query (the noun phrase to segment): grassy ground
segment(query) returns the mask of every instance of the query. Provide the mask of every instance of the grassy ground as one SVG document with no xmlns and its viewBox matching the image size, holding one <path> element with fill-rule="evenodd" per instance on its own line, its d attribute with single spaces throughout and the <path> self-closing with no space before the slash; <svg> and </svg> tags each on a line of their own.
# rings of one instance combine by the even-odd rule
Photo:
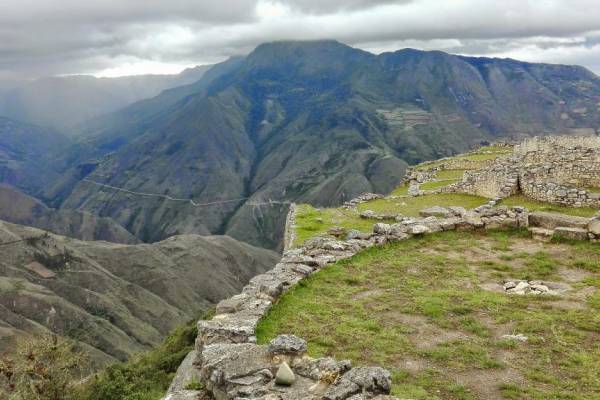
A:
<svg viewBox="0 0 600 400">
<path fill-rule="evenodd" d="M 390 194 L 393 196 L 404 196 L 408 195 L 408 185 L 402 185 L 396 189 Z"/>
<path fill-rule="evenodd" d="M 433 190 L 459 182 L 461 180 L 455 179 L 446 179 L 448 180 L 443 180 L 427 182 L 420 185 L 420 189 L 423 190 Z"/>
<path fill-rule="evenodd" d="M 452 179 L 461 180 L 466 170 L 460 170 L 443 170 L 439 171 L 436 175 L 436 179 L 441 180 L 447 180 Z"/>
<path fill-rule="evenodd" d="M 374 222 L 373 220 L 361 219 L 356 212 L 339 208 L 333 208 L 317 209 L 309 205 L 299 205 L 297 208 L 295 226 L 296 238 L 295 245 L 300 245 L 306 240 L 312 237 L 325 233 L 331 228 L 335 226 L 350 229 L 355 229 L 364 232 L 371 232 Z"/>
<path fill-rule="evenodd" d="M 597 213 L 598 209 L 588 207 L 576 208 L 557 205 L 547 203 L 534 200 L 521 195 L 515 195 L 503 200 L 500 204 L 510 206 L 522 206 L 526 207 L 531 211 L 541 211 L 559 213 L 575 216 L 587 217 L 591 217 Z"/>
<path fill-rule="evenodd" d="M 394 393 L 402 399 L 600 399 L 600 246 L 589 243 L 540 243 L 528 239 L 522 231 L 484 233 L 446 232 L 365 251 L 349 260 L 335 264 L 313 275 L 286 294 L 261 323 L 258 330 L 259 341 L 263 343 L 280 333 L 294 333 L 309 340 L 309 353 L 314 356 L 333 355 L 339 359 L 350 358 L 355 365 L 382 365 L 393 371 Z M 509 296 L 496 288 L 506 278 L 539 279 L 568 283 L 573 289 L 560 297 Z M 524 333 L 530 339 L 524 343 L 501 339 L 502 334 Z"/>
<path fill-rule="evenodd" d="M 504 155 L 511 153 L 513 149 L 510 149 L 492 146 L 486 146 L 461 156 L 452 157 L 449 159 L 460 161 L 460 160 L 477 161 L 484 161 L 491 160 Z M 435 161 L 425 162 L 414 167 L 418 170 L 424 170 L 436 167 L 443 164 L 448 162 L 448 160 L 441 161 Z"/>
<path fill-rule="evenodd" d="M 411 197 L 396 199 L 380 199 L 361 204 L 357 207 L 360 211 L 371 210 L 377 213 L 387 213 L 392 214 L 397 213 L 409 216 L 418 216 L 420 210 L 432 206 L 437 205 L 445 207 L 452 206 L 462 206 L 468 209 L 473 208 L 486 203 L 488 200 L 482 197 L 464 194 L 434 194 L 416 197 Z"/>
<path fill-rule="evenodd" d="M 331 227 L 340 227 L 348 230 L 355 229 L 364 232 L 371 232 L 375 221 L 371 219 L 361 219 L 359 213 L 366 210 L 371 210 L 377 213 L 386 214 L 402 214 L 408 216 L 418 216 L 420 210 L 434 205 L 447 206 L 462 206 L 468 208 L 473 208 L 485 203 L 487 199 L 476 196 L 461 194 L 434 194 L 425 196 L 378 199 L 358 205 L 359 212 L 337 208 L 331 208 L 317 209 L 309 205 L 299 205 L 297 209 L 295 225 L 296 236 L 295 245 L 300 245 L 309 238 L 326 233 Z"/>
</svg>

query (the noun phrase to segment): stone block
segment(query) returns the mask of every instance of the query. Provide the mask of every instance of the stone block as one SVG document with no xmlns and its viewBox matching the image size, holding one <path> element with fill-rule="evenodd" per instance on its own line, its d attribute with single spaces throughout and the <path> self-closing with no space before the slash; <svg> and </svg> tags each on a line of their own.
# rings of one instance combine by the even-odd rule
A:
<svg viewBox="0 0 600 400">
<path fill-rule="evenodd" d="M 529 213 L 529 226 L 538 227 L 549 229 L 553 229 L 557 227 L 588 228 L 586 226 L 590 223 L 588 218 L 579 217 L 560 214 L 536 211 Z"/>
<path fill-rule="evenodd" d="M 587 235 L 587 230 L 582 228 L 562 227 L 558 227 L 554 229 L 554 235 L 558 237 L 577 240 L 587 240 L 588 236 Z"/>
</svg>

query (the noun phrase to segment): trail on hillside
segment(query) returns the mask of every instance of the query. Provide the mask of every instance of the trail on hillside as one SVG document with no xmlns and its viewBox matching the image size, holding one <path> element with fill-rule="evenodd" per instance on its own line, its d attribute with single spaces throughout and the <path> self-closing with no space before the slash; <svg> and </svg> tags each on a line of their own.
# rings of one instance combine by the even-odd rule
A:
<svg viewBox="0 0 600 400">
<path fill-rule="evenodd" d="M 202 203 L 198 203 L 191 199 L 173 197 L 168 195 L 155 193 L 139 192 L 126 189 L 102 183 L 87 178 L 81 180 L 101 187 L 134 195 L 148 197 L 153 197 L 162 198 L 166 200 L 180 202 L 184 202 L 196 207 L 210 206 L 223 204 L 237 202 L 250 199 L 250 197 L 243 197 L 234 199 L 220 200 Z M 280 204 L 291 204 L 291 202 L 283 201 L 276 201 L 270 200 L 267 202 L 250 202 L 245 204 L 245 206 L 258 206 Z"/>
</svg>

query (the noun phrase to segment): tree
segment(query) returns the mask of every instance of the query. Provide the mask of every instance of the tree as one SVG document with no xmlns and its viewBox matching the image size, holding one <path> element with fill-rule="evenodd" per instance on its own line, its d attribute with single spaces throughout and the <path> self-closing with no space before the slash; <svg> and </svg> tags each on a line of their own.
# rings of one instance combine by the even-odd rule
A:
<svg viewBox="0 0 600 400">
<path fill-rule="evenodd" d="M 0 359 L 0 398 L 12 400 L 67 400 L 76 399 L 75 393 L 77 384 L 80 380 L 87 364 L 87 358 L 76 347 L 74 342 L 54 335 L 45 335 L 19 340 L 15 354 Z"/>
</svg>

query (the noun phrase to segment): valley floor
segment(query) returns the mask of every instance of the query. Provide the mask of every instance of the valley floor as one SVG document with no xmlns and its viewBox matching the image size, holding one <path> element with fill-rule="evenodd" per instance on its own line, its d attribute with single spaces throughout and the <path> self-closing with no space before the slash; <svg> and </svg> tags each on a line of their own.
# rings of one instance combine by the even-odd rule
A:
<svg viewBox="0 0 600 400">
<path fill-rule="evenodd" d="M 413 239 L 362 252 L 348 261 L 340 262 L 315 274 L 295 287 L 279 301 L 259 327 L 259 341 L 264 343 L 281 333 L 291 333 L 307 339 L 311 356 L 331 355 L 338 359 L 351 359 L 355 365 L 381 365 L 393 371 L 394 394 L 401 398 L 422 399 L 600 399 L 600 349 L 600 246 L 587 242 L 538 242 L 529 238 L 526 231 L 491 231 L 487 232 L 446 232 Z M 557 289 L 555 295 L 518 295 L 505 293 L 504 281 L 537 279 Z"/>
</svg>

